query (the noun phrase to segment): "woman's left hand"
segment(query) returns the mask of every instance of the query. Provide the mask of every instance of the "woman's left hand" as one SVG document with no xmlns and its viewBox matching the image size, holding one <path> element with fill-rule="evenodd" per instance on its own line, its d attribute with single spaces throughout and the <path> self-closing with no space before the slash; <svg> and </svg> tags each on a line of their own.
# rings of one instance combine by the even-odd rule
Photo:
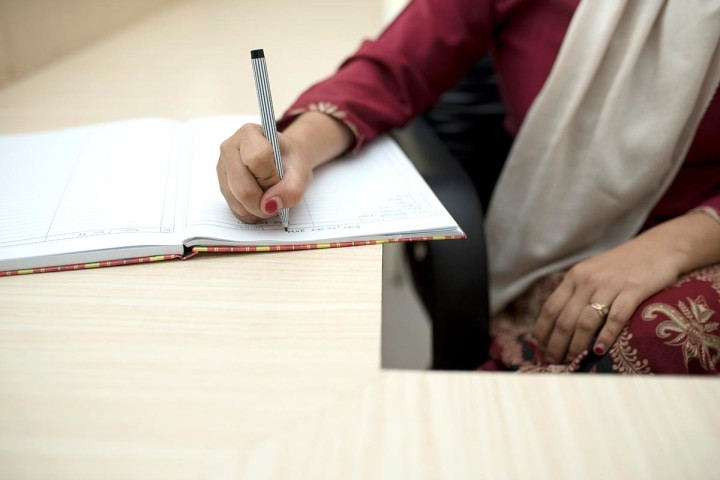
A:
<svg viewBox="0 0 720 480">
<path fill-rule="evenodd" d="M 613 249 L 578 263 L 569 270 L 561 283 L 547 300 L 533 329 L 530 342 L 544 353 L 544 359 L 550 363 L 567 363 L 587 349 L 596 333 L 597 338 L 592 348 L 595 353 L 601 355 L 607 352 L 640 304 L 650 296 L 671 285 L 683 274 L 704 266 L 720 262 L 720 223 L 711 215 L 693 212 L 662 223 Z"/>
<path fill-rule="evenodd" d="M 578 263 L 569 270 L 560 284 L 545 303 L 533 329 L 530 342 L 532 347 L 541 349 L 544 360 L 550 363 L 569 363 L 585 350 L 592 348 L 595 353 L 601 355 L 607 352 L 637 308 L 648 297 L 674 283 L 680 275 L 678 257 L 670 254 L 665 243 L 655 235 L 641 235 L 613 249 Z M 589 345 L 596 333 L 598 335 L 594 345 Z"/>
</svg>

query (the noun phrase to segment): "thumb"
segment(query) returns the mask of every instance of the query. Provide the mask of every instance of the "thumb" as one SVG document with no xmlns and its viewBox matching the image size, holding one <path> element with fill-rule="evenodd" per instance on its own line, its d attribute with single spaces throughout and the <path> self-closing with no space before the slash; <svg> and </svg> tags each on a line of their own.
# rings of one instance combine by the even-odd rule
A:
<svg viewBox="0 0 720 480">
<path fill-rule="evenodd" d="M 260 202 L 263 212 L 268 215 L 272 215 L 277 214 L 282 208 L 290 208 L 300 203 L 310 181 L 310 175 L 303 175 L 296 170 L 291 169 L 287 169 L 282 180 L 272 186 L 265 191 Z"/>
</svg>

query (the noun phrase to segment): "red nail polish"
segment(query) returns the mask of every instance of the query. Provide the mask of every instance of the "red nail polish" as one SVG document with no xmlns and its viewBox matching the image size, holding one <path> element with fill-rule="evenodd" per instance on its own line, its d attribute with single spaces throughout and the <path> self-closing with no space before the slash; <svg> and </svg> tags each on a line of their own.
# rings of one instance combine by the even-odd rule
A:
<svg viewBox="0 0 720 480">
<path fill-rule="evenodd" d="M 265 209 L 267 213 L 272 214 L 276 213 L 278 209 L 278 203 L 276 199 L 274 198 L 270 198 L 272 199 L 267 200 L 265 204 Z"/>
<path fill-rule="evenodd" d="M 532 338 L 528 340 L 528 343 L 529 347 L 534 350 L 537 350 L 538 345 L 536 340 Z"/>
<path fill-rule="evenodd" d="M 593 352 L 597 355 L 602 355 L 605 353 L 605 349 L 603 345 L 602 344 L 598 344 L 594 346 Z"/>
<path fill-rule="evenodd" d="M 539 349 L 536 349 L 533 357 L 534 363 L 538 365 L 542 365 L 543 362 L 542 353 Z"/>
</svg>

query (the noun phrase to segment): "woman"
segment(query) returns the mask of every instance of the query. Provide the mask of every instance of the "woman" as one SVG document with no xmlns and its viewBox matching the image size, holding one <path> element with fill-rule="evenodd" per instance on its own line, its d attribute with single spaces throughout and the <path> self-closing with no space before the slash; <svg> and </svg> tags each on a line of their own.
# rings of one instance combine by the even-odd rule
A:
<svg viewBox="0 0 720 480">
<path fill-rule="evenodd" d="M 285 169 L 283 182 L 277 181 L 270 150 L 258 126 L 246 125 L 222 145 L 218 169 L 220 187 L 231 209 L 244 221 L 252 222 L 298 203 L 311 179 L 313 168 L 405 122 L 434 103 L 482 54 L 492 53 L 507 111 L 506 129 L 518 137 L 493 195 L 487 219 L 494 321 L 492 360 L 482 368 L 563 371 L 585 370 L 648 373 L 716 373 L 720 363 L 720 172 L 720 96 L 714 95 L 720 76 L 720 7 L 709 2 L 635 2 L 631 0 L 603 2 L 508 0 L 415 0 L 376 41 L 365 42 L 333 76 L 304 92 L 279 122 Z"/>
</svg>

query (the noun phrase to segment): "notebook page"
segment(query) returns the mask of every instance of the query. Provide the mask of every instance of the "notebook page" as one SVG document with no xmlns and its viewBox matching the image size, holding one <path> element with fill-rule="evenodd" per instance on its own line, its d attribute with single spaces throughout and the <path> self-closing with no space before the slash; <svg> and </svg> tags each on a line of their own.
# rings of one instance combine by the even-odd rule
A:
<svg viewBox="0 0 720 480">
<path fill-rule="evenodd" d="M 159 119 L 143 119 L 42 133 L 0 136 L 0 160 L 4 172 L 0 180 L 0 198 L 3 206 L 0 213 L 0 269 L 29 268 L 79 262 L 126 258 L 113 253 L 111 249 L 144 246 L 161 246 L 180 243 L 174 232 L 174 206 L 179 145 L 176 136 L 178 122 Z M 85 258 L 82 254 L 62 259 L 64 253 L 104 250 L 104 255 Z M 141 256 L 165 253 L 168 249 L 163 247 L 138 252 Z M 36 257 L 34 261 L 20 260 L 18 267 L 9 260 Z"/>
<path fill-rule="evenodd" d="M 461 233 L 453 220 L 397 145 L 388 138 L 378 140 L 357 155 L 334 161 L 316 170 L 314 178 L 301 204 L 291 209 L 289 233 L 284 231 L 277 217 L 252 225 L 245 224 L 233 216 L 219 190 L 215 170 L 220 142 L 241 125 L 242 121 L 210 119 L 192 125 L 193 139 L 189 157 L 191 162 L 188 180 L 188 197 L 183 219 L 188 237 L 203 237 L 212 241 L 196 240 L 190 244 L 216 244 L 236 243 L 250 245 L 319 243 L 329 241 L 393 238 L 426 235 L 447 235 Z"/>
<path fill-rule="evenodd" d="M 186 174 L 180 187 L 181 194 L 178 199 L 176 223 L 186 229 L 193 226 L 228 226 L 244 225 L 232 215 L 219 189 L 216 171 L 220 150 L 220 144 L 246 123 L 259 123 L 259 117 L 247 116 L 218 116 L 190 120 L 183 125 L 186 151 L 183 157 L 184 163 L 181 168 Z M 185 238 L 194 234 L 186 231 Z"/>
</svg>

